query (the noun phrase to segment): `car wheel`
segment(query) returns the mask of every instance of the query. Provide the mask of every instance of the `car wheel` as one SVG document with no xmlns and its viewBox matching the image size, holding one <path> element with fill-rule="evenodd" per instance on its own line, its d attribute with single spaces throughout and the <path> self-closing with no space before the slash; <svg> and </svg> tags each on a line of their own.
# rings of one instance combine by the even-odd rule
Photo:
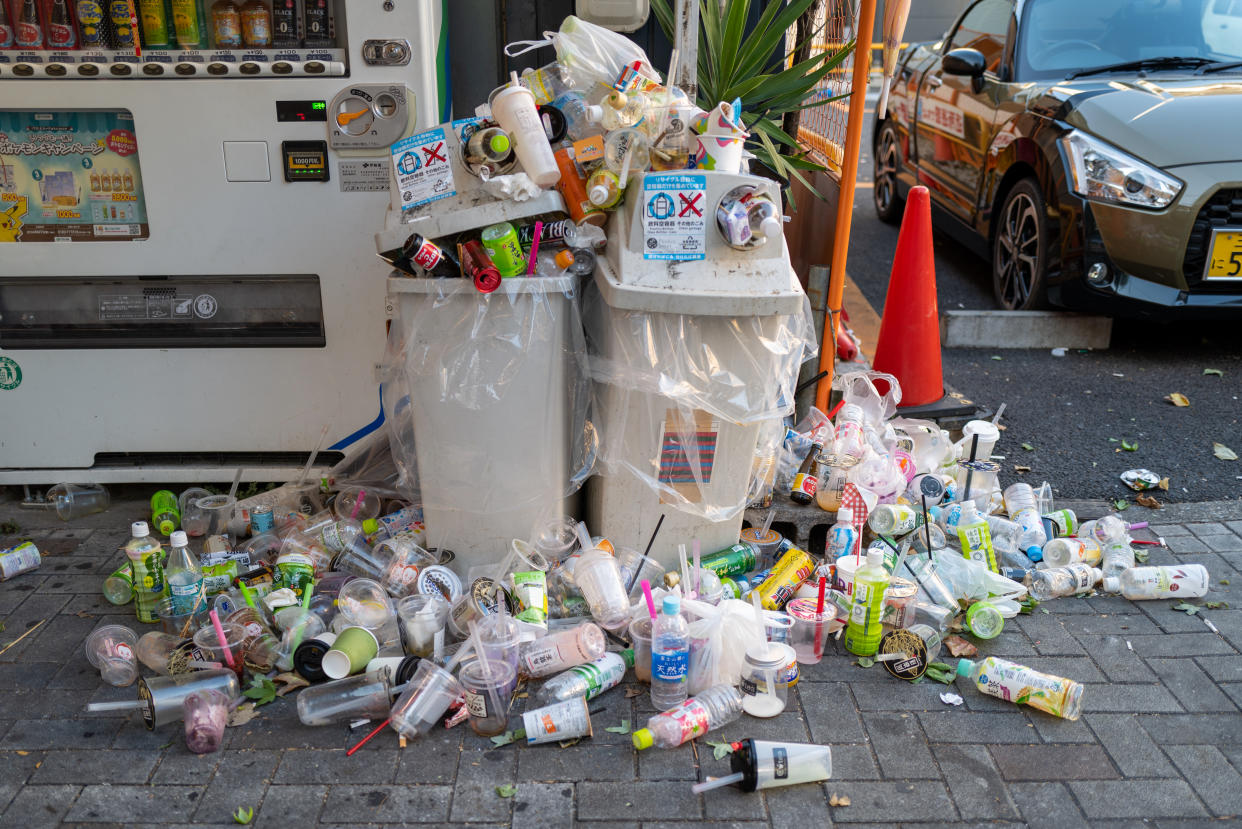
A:
<svg viewBox="0 0 1242 829">
<path fill-rule="evenodd" d="M 1045 201 L 1034 179 L 1028 178 L 1020 181 L 1010 190 L 1001 209 L 993 243 L 993 289 L 996 302 L 1005 310 L 1032 310 L 1042 306 L 1046 289 L 1046 273 L 1048 265 Z"/>
<path fill-rule="evenodd" d="M 898 134 L 890 121 L 882 125 L 876 146 L 873 195 L 877 216 L 884 223 L 895 224 L 899 222 L 903 211 L 904 201 L 898 194 L 897 183 L 897 173 L 900 156 Z"/>
</svg>

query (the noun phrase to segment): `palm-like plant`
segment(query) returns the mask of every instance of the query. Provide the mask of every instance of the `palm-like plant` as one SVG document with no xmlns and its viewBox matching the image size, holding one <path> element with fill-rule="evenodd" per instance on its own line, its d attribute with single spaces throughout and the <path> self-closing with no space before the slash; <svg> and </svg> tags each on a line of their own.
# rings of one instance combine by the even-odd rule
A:
<svg viewBox="0 0 1242 829">
<path fill-rule="evenodd" d="M 786 115 L 836 99 L 815 97 L 816 86 L 845 60 L 855 47 L 852 39 L 835 52 L 825 50 L 786 67 L 785 52 L 786 34 L 817 0 L 768 0 L 755 26 L 747 32 L 752 0 L 700 0 L 700 24 L 697 75 L 698 81 L 697 104 L 708 111 L 720 102 L 740 98 L 743 104 L 742 120 L 752 136 L 746 148 L 786 183 L 785 196 L 793 204 L 789 183 L 794 178 L 823 199 L 802 173 L 827 169 L 809 158 L 794 136 L 781 127 Z M 663 30 L 671 39 L 674 28 L 674 15 L 669 0 L 651 0 L 652 8 Z M 810 32 L 791 54 L 803 53 L 815 33 Z"/>
</svg>

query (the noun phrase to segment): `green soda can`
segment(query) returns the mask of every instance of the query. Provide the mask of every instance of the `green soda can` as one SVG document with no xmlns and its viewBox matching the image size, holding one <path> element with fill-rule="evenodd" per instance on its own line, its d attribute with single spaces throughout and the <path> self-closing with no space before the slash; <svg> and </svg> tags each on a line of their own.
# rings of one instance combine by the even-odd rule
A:
<svg viewBox="0 0 1242 829">
<path fill-rule="evenodd" d="M 526 269 L 526 262 L 516 229 L 508 221 L 486 227 L 481 234 L 481 241 L 493 263 L 504 278 L 520 276 Z"/>
</svg>

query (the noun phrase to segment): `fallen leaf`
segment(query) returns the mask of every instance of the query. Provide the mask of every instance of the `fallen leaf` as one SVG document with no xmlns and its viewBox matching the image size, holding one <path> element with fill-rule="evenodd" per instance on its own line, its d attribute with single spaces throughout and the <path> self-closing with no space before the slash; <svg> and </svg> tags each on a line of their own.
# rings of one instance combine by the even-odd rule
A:
<svg viewBox="0 0 1242 829">
<path fill-rule="evenodd" d="M 1173 393 L 1166 396 L 1164 399 L 1177 407 L 1188 407 L 1190 404 L 1186 396 L 1180 393 Z"/>
<path fill-rule="evenodd" d="M 1143 564 L 1147 563 L 1149 559 L 1149 554 L 1147 550 L 1142 548 L 1133 550 L 1136 562 Z"/>
<path fill-rule="evenodd" d="M 228 727 L 238 727 L 247 724 L 258 717 L 259 715 L 253 702 L 248 702 L 242 704 L 231 713 L 228 722 Z"/>
<path fill-rule="evenodd" d="M 310 683 L 305 679 L 296 673 L 289 672 L 276 675 L 273 679 L 273 682 L 278 683 L 282 686 L 277 690 L 276 695 L 282 697 L 292 692 L 304 687 L 308 687 Z"/>
<path fill-rule="evenodd" d="M 1221 370 L 1213 368 L 1205 368 L 1203 371 L 1203 375 L 1210 375 L 1219 376 L 1223 377 L 1223 373 Z"/>
<path fill-rule="evenodd" d="M 1027 443 L 1022 443 L 1021 448 L 1027 451 L 1034 451 L 1035 449 L 1031 444 Z"/>
<path fill-rule="evenodd" d="M 1116 438 L 1110 437 L 1109 436 L 1108 441 L 1112 443 L 1116 443 L 1120 441 Z"/>
<path fill-rule="evenodd" d="M 1113 506 L 1119 511 L 1123 511 L 1129 508 L 1130 505 L 1128 501 L 1124 499 L 1118 499 L 1113 502 Z"/>
<path fill-rule="evenodd" d="M 1216 610 L 1219 609 L 1227 609 L 1228 606 L 1227 602 L 1217 601 L 1208 601 L 1203 605 L 1208 609 Z"/>
<path fill-rule="evenodd" d="M 240 807 L 231 815 L 235 822 L 242 825 L 246 825 L 250 824 L 254 816 L 254 812 L 253 808 Z"/>
<path fill-rule="evenodd" d="M 29 755 L 29 751 L 23 750 L 18 750 L 16 753 L 20 756 L 27 756 Z"/>
<path fill-rule="evenodd" d="M 718 761 L 733 752 L 732 744 L 728 742 L 721 742 L 707 741 L 707 744 L 713 748 L 713 758 Z"/>
<path fill-rule="evenodd" d="M 604 731 L 618 734 L 629 734 L 631 729 L 630 726 L 630 721 L 627 719 L 622 719 L 619 726 L 606 727 Z"/>
<path fill-rule="evenodd" d="M 997 355 L 992 355 L 990 360 L 997 361 L 1002 361 L 1003 359 L 1001 356 Z"/>
<path fill-rule="evenodd" d="M 863 668 L 870 668 L 875 664 L 873 659 L 869 657 L 861 656 L 855 661 L 857 665 Z"/>
<path fill-rule="evenodd" d="M 1030 466 L 1014 465 L 1014 471 L 1018 473 L 1023 473 L 1032 471 Z"/>
<path fill-rule="evenodd" d="M 1139 505 L 1150 509 L 1159 509 L 1163 506 L 1153 496 L 1144 493 L 1137 496 L 1135 500 Z"/>
<path fill-rule="evenodd" d="M 526 735 L 524 729 L 515 729 L 490 738 L 495 748 L 510 744 L 519 739 L 524 739 Z"/>
<path fill-rule="evenodd" d="M 517 786 L 513 784 L 506 784 L 495 787 L 496 794 L 501 798 L 512 798 L 517 792 Z"/>
<path fill-rule="evenodd" d="M 1229 579 L 1225 578 L 1219 580 L 1219 584 L 1228 586 L 1230 583 Z"/>
<path fill-rule="evenodd" d="M 1157 488 L 1167 492 L 1169 489 L 1169 478 L 1165 477 L 1160 480 L 1157 485 Z"/>
<path fill-rule="evenodd" d="M 626 689 L 625 696 L 627 699 L 636 697 L 640 696 L 645 692 L 640 688 L 630 687 Z"/>
<path fill-rule="evenodd" d="M 1123 439 L 1121 443 L 1122 448 L 1127 451 L 1137 451 L 1138 447 L 1137 441 L 1133 443 Z"/>
<path fill-rule="evenodd" d="M 1201 607 L 1186 602 L 1182 602 L 1173 606 L 1171 610 L 1183 612 L 1192 616 L 1197 614 Z"/>
<path fill-rule="evenodd" d="M 977 655 L 978 651 L 976 646 L 956 634 L 946 637 L 943 643 L 952 656 L 960 658 L 965 657 L 969 658 Z"/>
<path fill-rule="evenodd" d="M 563 749 L 571 747 L 579 743 L 581 738 L 577 737 L 572 739 L 561 741 L 558 743 L 559 747 Z"/>
<path fill-rule="evenodd" d="M 275 700 L 277 693 L 277 689 L 275 683 L 271 680 L 264 677 L 255 677 L 252 681 L 251 686 L 243 691 L 243 695 L 255 701 L 255 705 L 262 705 L 267 704 Z"/>
<path fill-rule="evenodd" d="M 1214 441 L 1213 448 L 1215 457 L 1222 460 L 1231 461 L 1238 459 L 1238 455 L 1231 449 L 1225 445 Z"/>
<path fill-rule="evenodd" d="M 848 807 L 851 803 L 850 799 L 846 796 L 839 796 L 834 793 L 829 797 L 829 805 L 833 807 Z M 1001 359 L 997 357 L 992 359 Z"/>
</svg>

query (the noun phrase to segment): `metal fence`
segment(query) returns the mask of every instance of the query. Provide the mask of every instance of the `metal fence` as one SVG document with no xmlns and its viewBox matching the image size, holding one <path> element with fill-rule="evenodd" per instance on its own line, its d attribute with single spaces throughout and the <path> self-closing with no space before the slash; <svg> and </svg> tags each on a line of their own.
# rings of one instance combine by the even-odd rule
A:
<svg viewBox="0 0 1242 829">
<path fill-rule="evenodd" d="M 796 138 L 836 177 L 840 175 L 844 152 L 849 105 L 849 99 L 830 100 L 851 92 L 851 81 L 856 49 L 817 86 L 812 100 L 821 102 L 802 110 Z M 815 4 L 810 26 L 802 29 L 813 33 L 810 54 L 838 51 L 856 36 L 857 7 L 848 0 L 821 0 Z M 798 42 L 796 27 L 787 34 L 788 53 L 792 55 Z M 861 47 L 870 60 L 870 37 L 863 37 Z"/>
</svg>

